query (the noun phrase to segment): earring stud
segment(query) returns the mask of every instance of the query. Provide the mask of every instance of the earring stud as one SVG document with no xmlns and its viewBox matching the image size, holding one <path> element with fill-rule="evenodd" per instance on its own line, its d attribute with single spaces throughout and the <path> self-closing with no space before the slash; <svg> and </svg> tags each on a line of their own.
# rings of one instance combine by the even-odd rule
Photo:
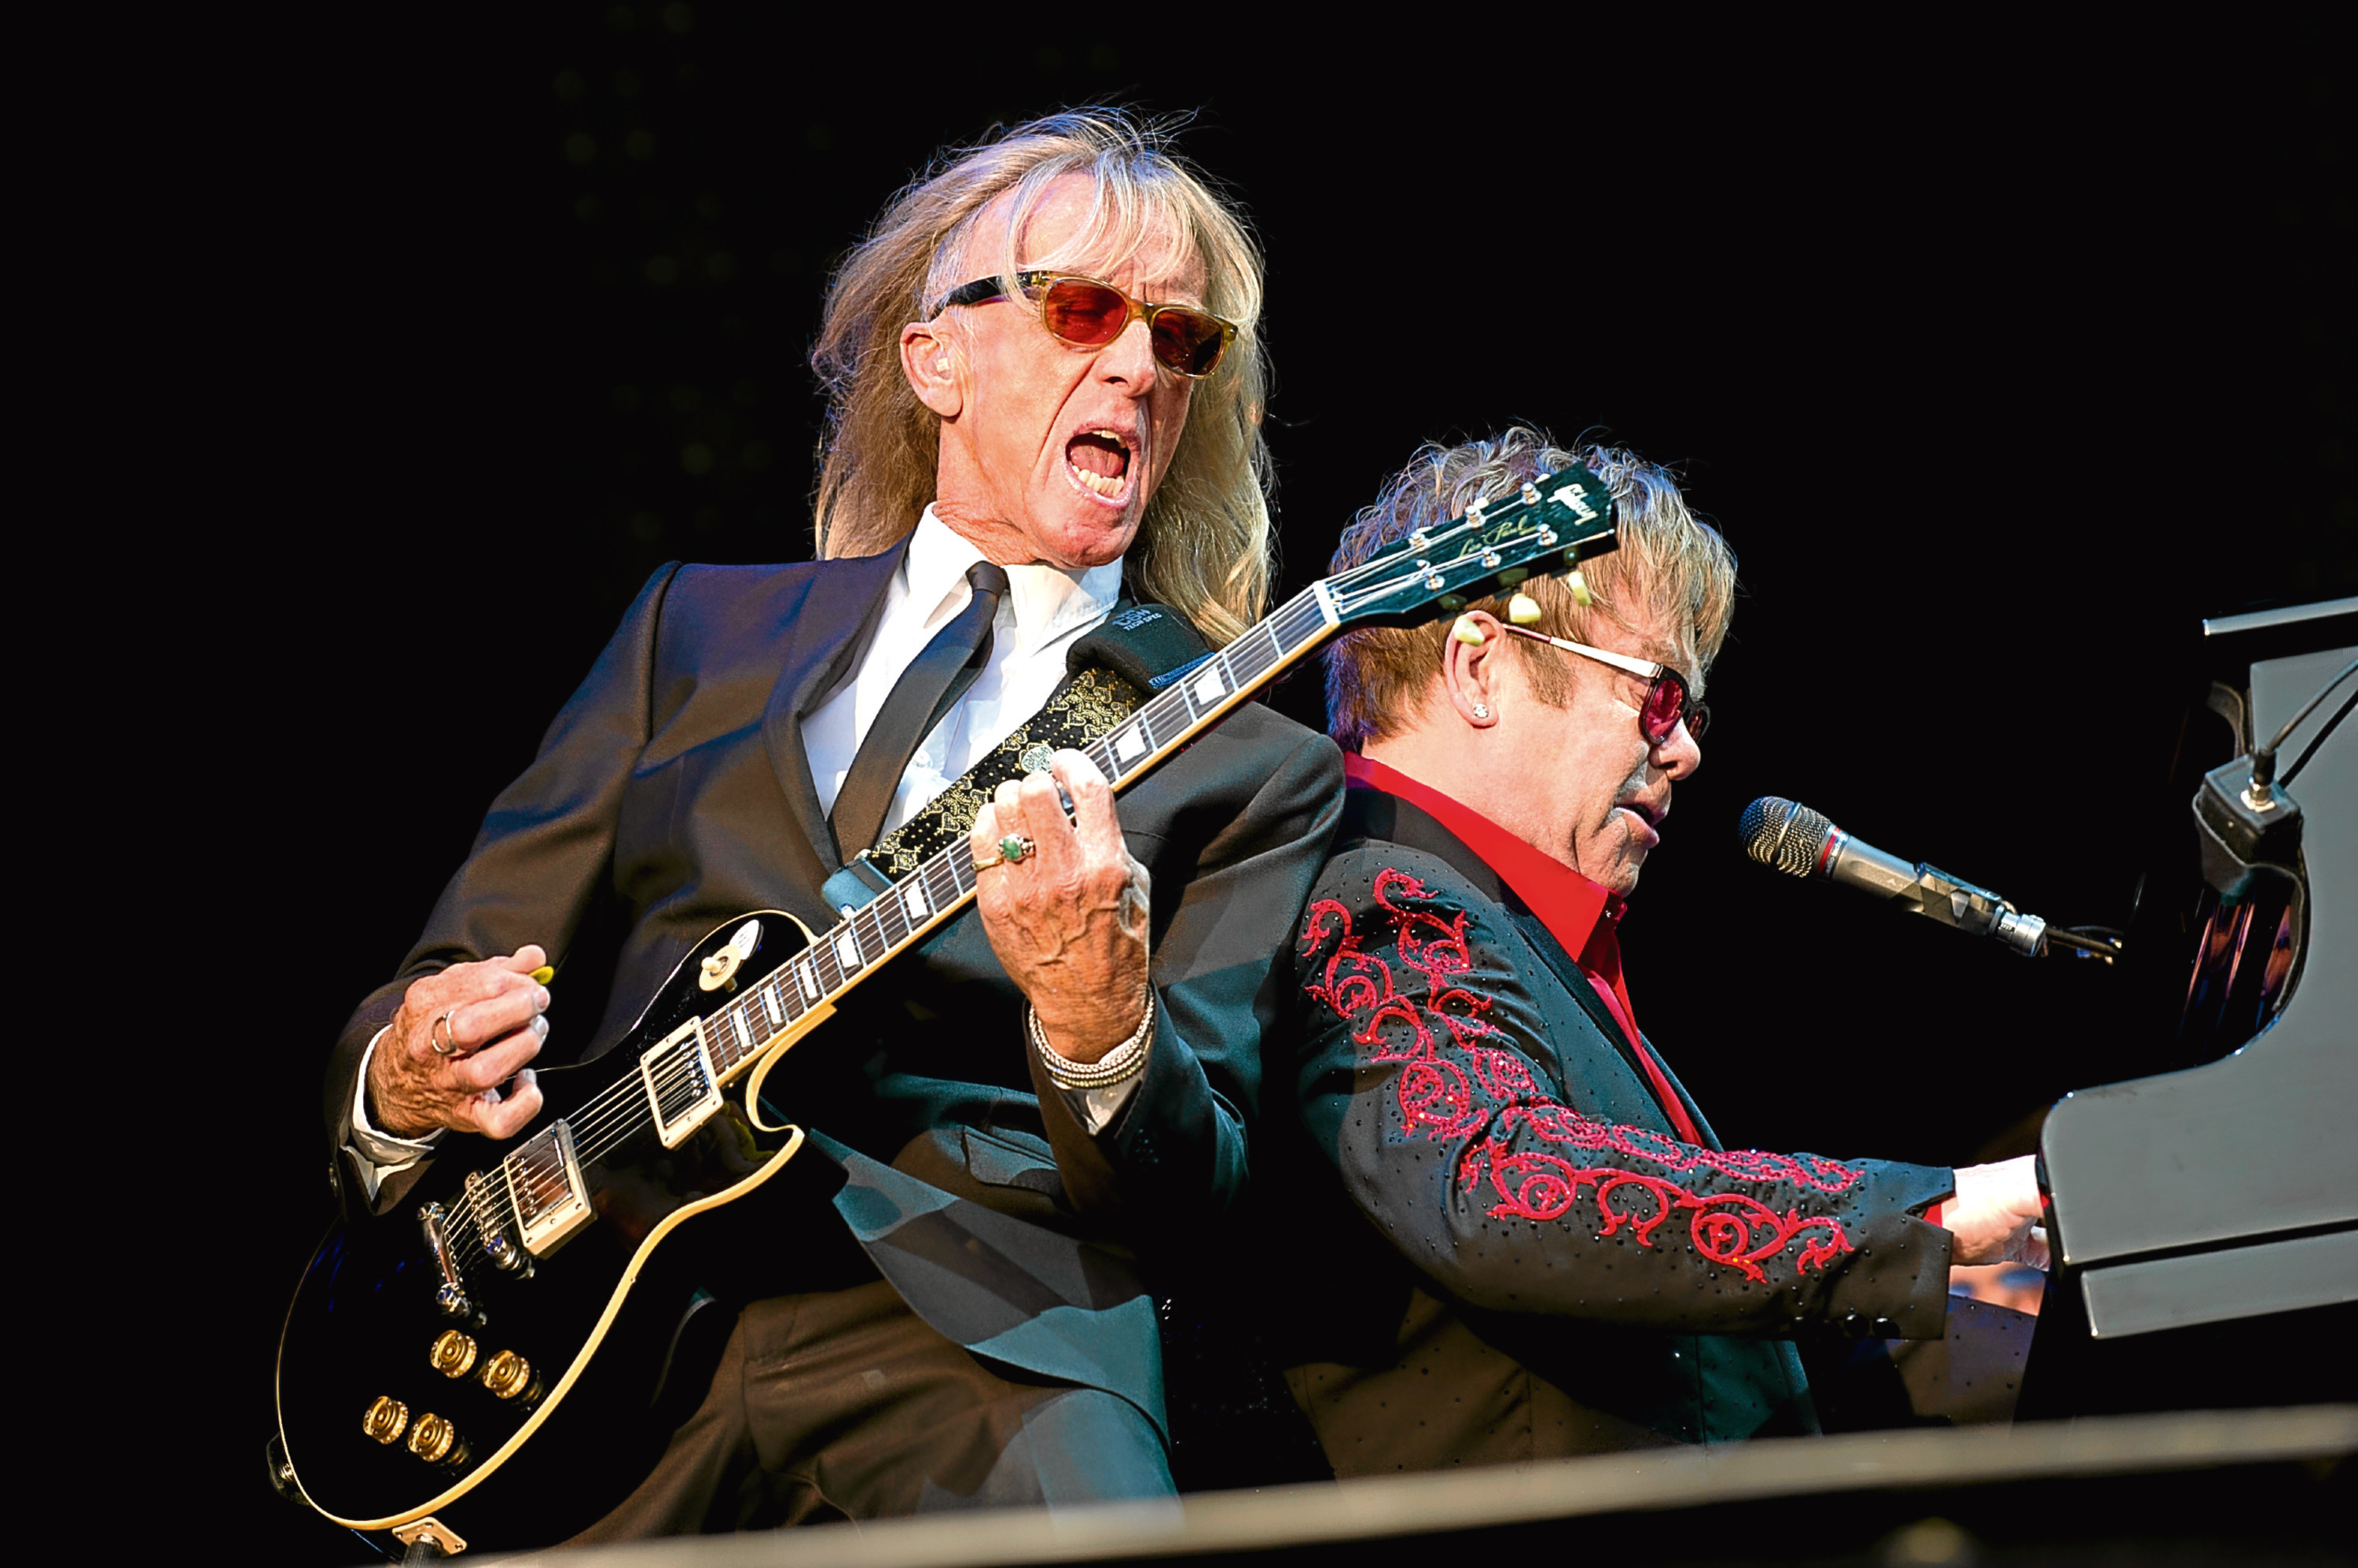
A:
<svg viewBox="0 0 2358 1568">
<path fill-rule="evenodd" d="M 1474 705 L 1472 710 L 1474 717 L 1479 719 L 1488 719 L 1491 716 L 1491 710 L 1487 705 L 1477 704 Z"/>
</svg>

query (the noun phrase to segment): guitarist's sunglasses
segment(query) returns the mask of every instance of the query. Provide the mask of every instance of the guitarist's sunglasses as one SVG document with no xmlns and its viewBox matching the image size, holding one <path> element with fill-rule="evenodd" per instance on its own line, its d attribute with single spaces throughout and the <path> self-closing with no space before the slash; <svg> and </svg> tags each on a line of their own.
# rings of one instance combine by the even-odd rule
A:
<svg viewBox="0 0 2358 1568">
<path fill-rule="evenodd" d="M 1699 741 L 1709 725 L 1708 704 L 1693 702 L 1682 676 L 1666 665 L 1545 634 L 1507 623 L 1502 628 L 1515 635 L 1583 655 L 1651 681 L 1639 712 L 1640 730 L 1651 746 L 1664 745 L 1683 720 L 1691 737 Z"/>
<path fill-rule="evenodd" d="M 1077 348 L 1098 348 L 1114 341 L 1133 319 L 1148 321 L 1152 355 L 1161 365 L 1184 377 L 1198 378 L 1213 373 L 1238 329 L 1236 324 L 1194 307 L 1141 301 L 1098 279 L 1026 270 L 1015 276 L 1026 297 L 1038 307 L 1044 326 L 1055 338 Z M 950 307 L 979 305 L 1007 297 L 1000 278 L 987 277 L 959 286 L 944 297 L 935 314 Z"/>
</svg>

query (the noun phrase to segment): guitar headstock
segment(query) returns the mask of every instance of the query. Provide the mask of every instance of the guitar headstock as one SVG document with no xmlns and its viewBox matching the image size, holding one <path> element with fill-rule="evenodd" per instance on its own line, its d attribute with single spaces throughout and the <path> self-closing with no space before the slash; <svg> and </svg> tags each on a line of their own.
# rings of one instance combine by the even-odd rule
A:
<svg viewBox="0 0 2358 1568">
<path fill-rule="evenodd" d="M 1326 588 L 1344 626 L 1372 624 L 1410 625 L 1462 611 L 1466 604 L 1538 577 L 1573 569 L 1580 559 L 1616 547 L 1614 503 L 1605 482 L 1585 468 L 1574 467 L 1526 482 L 1518 495 L 1478 503 L 1450 523 L 1414 533 L 1360 565 L 1325 579 Z"/>
</svg>

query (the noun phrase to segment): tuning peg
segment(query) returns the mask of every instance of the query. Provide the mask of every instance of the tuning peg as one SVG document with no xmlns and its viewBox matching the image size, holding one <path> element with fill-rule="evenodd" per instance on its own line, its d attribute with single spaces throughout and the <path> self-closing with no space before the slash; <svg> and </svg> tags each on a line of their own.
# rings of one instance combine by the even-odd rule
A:
<svg viewBox="0 0 2358 1568">
<path fill-rule="evenodd" d="M 1581 573 L 1576 569 L 1567 576 L 1566 583 L 1576 603 L 1585 608 L 1589 606 L 1594 602 L 1592 595 Z"/>
<path fill-rule="evenodd" d="M 1509 621 L 1518 626 L 1531 626 L 1542 620 L 1542 611 L 1537 602 L 1525 593 L 1518 592 L 1511 598 L 1509 604 Z"/>
<path fill-rule="evenodd" d="M 1474 621 L 1470 615 L 1460 615 L 1453 625 L 1451 635 L 1455 641 L 1475 646 L 1483 646 L 1487 642 L 1487 635 Z"/>
</svg>

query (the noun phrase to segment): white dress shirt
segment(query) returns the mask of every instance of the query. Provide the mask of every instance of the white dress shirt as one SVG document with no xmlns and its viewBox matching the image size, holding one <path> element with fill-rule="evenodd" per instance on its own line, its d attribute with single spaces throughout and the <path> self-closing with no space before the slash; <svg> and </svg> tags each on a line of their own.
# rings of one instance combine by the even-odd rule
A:
<svg viewBox="0 0 2358 1568">
<path fill-rule="evenodd" d="M 1065 653 L 1074 639 L 1103 622 L 1120 594 L 1121 571 L 1119 562 L 1076 571 L 1037 564 L 1005 566 L 1011 589 L 997 608 L 990 660 L 965 694 L 921 743 L 908 764 L 882 831 L 891 832 L 924 808 L 1041 708 L 1065 676 Z M 803 724 L 806 751 L 821 805 L 830 812 L 860 744 L 907 665 L 973 598 L 965 574 L 985 557 L 976 546 L 941 521 L 928 505 L 888 587 L 882 613 L 850 676 L 810 713 Z M 362 1055 L 353 1110 L 353 1142 L 372 1199 L 382 1181 L 427 1155 L 435 1135 L 412 1141 L 375 1130 L 367 1114 L 368 1067 L 382 1030 Z M 1136 1087 L 1140 1073 L 1097 1090 L 1062 1090 L 1084 1128 L 1094 1135 L 1111 1124 Z"/>
<path fill-rule="evenodd" d="M 1085 571 L 1041 565 L 1007 566 L 1010 591 L 997 607 L 990 660 L 963 697 L 919 746 L 908 764 L 882 830 L 896 829 L 951 785 L 1042 707 L 1065 676 L 1065 651 L 1074 638 L 1102 622 L 1120 594 L 1120 568 L 1118 562 Z M 912 537 L 901 568 L 889 581 L 883 611 L 853 676 L 808 715 L 803 724 L 806 750 L 821 805 L 830 812 L 858 750 L 902 674 L 941 629 L 965 610 L 973 596 L 965 574 L 985 557 L 976 546 L 941 522 L 929 506 Z"/>
</svg>

